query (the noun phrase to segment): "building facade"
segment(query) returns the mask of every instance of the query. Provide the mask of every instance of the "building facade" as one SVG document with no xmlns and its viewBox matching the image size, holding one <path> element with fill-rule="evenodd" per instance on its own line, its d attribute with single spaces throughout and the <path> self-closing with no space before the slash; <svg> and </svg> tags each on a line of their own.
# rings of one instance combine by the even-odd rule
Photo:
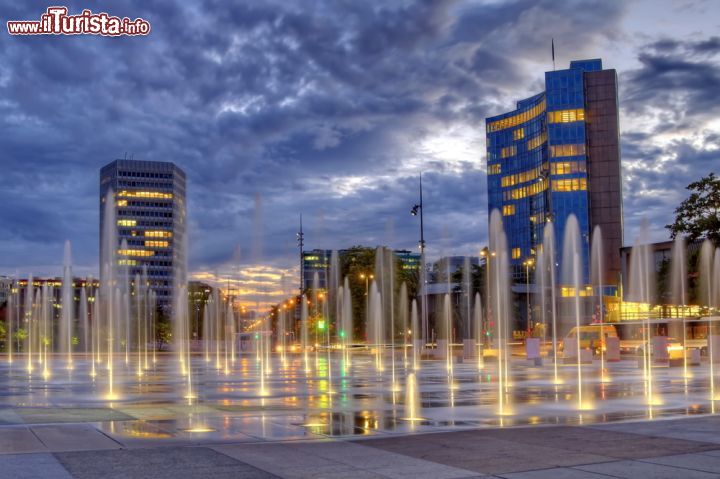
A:
<svg viewBox="0 0 720 479">
<path fill-rule="evenodd" d="M 186 174 L 173 163 L 131 160 L 116 160 L 103 167 L 100 172 L 100 265 L 106 256 L 102 239 L 105 228 L 105 202 L 109 193 L 115 203 L 114 218 L 117 235 L 117 266 L 126 267 L 130 279 L 147 272 L 148 282 L 157 295 L 158 304 L 165 307 L 173 303 L 173 283 L 177 275 L 185 275 L 186 253 L 184 245 L 186 232 Z"/>
<path fill-rule="evenodd" d="M 591 235 L 595 226 L 601 226 L 603 239 L 604 281 L 607 285 L 617 285 L 620 275 L 620 250 L 623 241 L 622 196 L 618 117 L 617 75 L 614 69 L 603 70 L 601 59 L 571 61 L 569 69 L 545 72 L 545 91 L 518 102 L 517 109 L 486 119 L 488 191 L 488 209 L 501 211 L 506 232 L 514 281 L 522 281 L 527 273 L 523 263 L 535 256 L 542 242 L 545 225 L 552 220 L 556 239 L 557 263 L 561 261 L 566 219 L 573 213 L 577 218 L 580 228 L 585 282 L 589 282 L 589 256 Z"/>
</svg>

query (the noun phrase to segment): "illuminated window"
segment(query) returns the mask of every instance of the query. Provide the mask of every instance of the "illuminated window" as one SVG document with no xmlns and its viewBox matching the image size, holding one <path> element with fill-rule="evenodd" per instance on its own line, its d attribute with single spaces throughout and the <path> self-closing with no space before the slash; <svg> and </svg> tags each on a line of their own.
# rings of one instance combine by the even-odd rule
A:
<svg viewBox="0 0 720 479">
<path fill-rule="evenodd" d="M 501 158 L 505 158 L 516 155 L 516 147 L 517 146 L 513 145 L 511 146 L 502 148 L 501 151 Z"/>
<path fill-rule="evenodd" d="M 509 204 L 507 205 L 503 205 L 503 209 L 502 212 L 503 216 L 507 216 L 514 215 L 515 213 L 515 204 Z"/>
<path fill-rule="evenodd" d="M 574 162 L 552 162 L 550 166 L 551 166 L 551 175 L 561 175 L 579 173 L 586 173 L 586 161 L 576 161 Z"/>
<path fill-rule="evenodd" d="M 561 286 L 561 297 L 572 297 L 576 296 L 576 292 L 575 288 L 571 287 Z M 591 285 L 587 285 L 580 289 L 578 296 L 583 297 L 589 297 L 593 296 L 593 289 Z"/>
<path fill-rule="evenodd" d="M 571 179 L 552 180 L 552 191 L 559 192 L 582 191 L 587 190 L 587 180 L 584 178 L 575 178 Z"/>
<path fill-rule="evenodd" d="M 501 172 L 501 164 L 498 163 L 498 164 L 489 165 L 488 168 L 488 174 L 491 175 L 496 174 L 500 174 Z"/>
<path fill-rule="evenodd" d="M 519 259 L 521 256 L 521 248 L 513 248 L 512 251 L 512 259 Z"/>
<path fill-rule="evenodd" d="M 554 145 L 550 146 L 550 157 L 560 157 L 581 155 L 585 155 L 585 144 L 568 144 L 566 145 Z"/>
<path fill-rule="evenodd" d="M 161 238 L 168 238 L 172 237 L 172 232 L 168 231 L 158 230 L 150 230 L 144 232 L 144 236 L 146 237 Z"/>
<path fill-rule="evenodd" d="M 537 117 L 545 111 L 546 107 L 545 98 L 541 102 L 528 110 L 515 115 L 494 121 L 487 124 L 487 132 L 493 132 L 516 126 Z"/>
<path fill-rule="evenodd" d="M 504 187 L 513 186 L 517 184 L 525 183 L 536 179 L 536 178 L 540 177 L 542 169 L 546 167 L 547 164 L 544 164 L 542 168 L 541 167 L 537 167 L 515 174 L 505 176 L 501 178 L 501 186 Z"/>
<path fill-rule="evenodd" d="M 503 200 L 505 201 L 516 200 L 541 193 L 547 189 L 547 181 L 542 181 L 542 180 L 535 183 L 529 185 L 516 188 L 509 190 L 503 191 Z"/>
<path fill-rule="evenodd" d="M 168 241 L 154 240 L 148 240 L 150 241 L 145 241 L 144 244 L 147 247 L 166 247 L 170 246 Z"/>
<path fill-rule="evenodd" d="M 585 118 L 584 109 L 580 108 L 578 109 L 560 110 L 556 111 L 548 112 L 548 123 L 565 123 L 579 121 L 583 121 Z"/>
<path fill-rule="evenodd" d="M 513 131 L 513 140 L 517 140 L 516 141 L 524 138 L 525 136 L 524 132 L 524 128 L 519 128 Z"/>
<path fill-rule="evenodd" d="M 122 219 L 117 221 L 117 225 L 120 226 L 125 226 L 127 227 L 132 226 L 136 226 L 137 222 L 136 220 L 132 220 Z"/>
<path fill-rule="evenodd" d="M 152 191 L 131 191 L 123 190 L 117 193 L 117 197 L 142 198 L 147 198 L 170 199 L 174 198 L 172 193 Z"/>
<path fill-rule="evenodd" d="M 137 265 L 137 261 L 136 260 L 124 259 L 120 259 L 118 262 L 119 265 L 124 266 L 133 266 Z"/>
<path fill-rule="evenodd" d="M 540 146 L 546 142 L 547 138 L 547 136 L 545 132 L 542 133 L 528 140 L 527 145 L 527 150 L 531 150 Z"/>
<path fill-rule="evenodd" d="M 144 257 L 153 256 L 155 253 L 152 251 L 136 249 L 119 249 L 118 254 L 122 256 L 135 256 Z"/>
<path fill-rule="evenodd" d="M 117 206 L 119 207 L 123 207 L 127 206 L 127 200 L 118 200 L 117 202 Z"/>
</svg>

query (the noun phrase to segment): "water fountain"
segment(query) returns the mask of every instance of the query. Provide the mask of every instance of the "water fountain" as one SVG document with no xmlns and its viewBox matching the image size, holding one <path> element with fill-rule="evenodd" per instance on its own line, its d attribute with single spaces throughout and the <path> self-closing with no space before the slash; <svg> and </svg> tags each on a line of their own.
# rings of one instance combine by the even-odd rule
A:
<svg viewBox="0 0 720 479">
<path fill-rule="evenodd" d="M 475 291 L 467 258 L 460 283 L 449 283 L 428 318 L 438 337 L 437 361 L 424 354 L 424 297 L 408 297 L 412 285 L 400 281 L 393 253 L 381 247 L 376 251 L 374 281 L 368 284 L 367 318 L 353 318 L 353 278 L 346 276 L 336 252 L 329 255 L 327 288 L 320 292 L 320 277 L 314 277 L 308 296 L 283 300 L 275 318 L 259 316 L 250 330 L 239 329 L 233 300 L 222 300 L 216 287 L 197 317 L 203 318 L 198 339 L 191 336 L 185 265 L 178 266 L 172 309 L 172 341 L 167 352 L 157 351 L 155 296 L 145 271 L 130 277 L 112 227 L 103 234 L 100 288 L 90 278 L 75 295 L 69 244 L 62 259 L 62 286 L 29 278 L 24 289 L 14 288 L 9 300 L 8 338 L 23 330 L 0 366 L 0 376 L 26 401 L 37 399 L 38 383 L 44 386 L 45 401 L 63 407 L 96 408 L 100 405 L 131 411 L 136 405 L 151 411 L 152 420 L 177 421 L 177 433 L 228 438 L 243 428 L 249 415 L 270 413 L 285 429 L 311 434 L 321 428 L 323 434 L 351 434 L 356 430 L 421 431 L 472 423 L 495 425 L 592 422 L 617 417 L 653 417 L 687 411 L 700 413 L 715 411 L 715 319 L 707 319 L 707 357 L 692 371 L 687 359 L 688 327 L 684 318 L 670 324 L 683 330 L 683 368 L 657 368 L 650 347 L 657 322 L 642 316 L 641 363 L 626 353 L 618 363 L 605 361 L 601 342 L 599 361 L 582 365 L 583 345 L 579 339 L 572 344 L 576 361 L 563 365 L 558 359 L 559 342 L 568 331 L 599 322 L 603 339 L 605 322 L 602 231 L 595 229 L 591 244 L 589 271 L 584 271 L 582 258 L 588 250 L 572 216 L 564 227 L 562 261 L 556 258 L 554 225 L 547 221 L 536 259 L 537 303 L 543 328 L 542 353 L 554 357 L 551 365 L 525 362 L 520 344 L 511 334 L 518 315 L 511 286 L 510 253 L 499 212 L 492 213 L 484 284 L 488 291 Z M 655 264 L 651 258 L 646 225 L 632 252 L 626 299 L 642 305 L 656 305 L 652 284 Z M 712 313 L 720 301 L 720 252 L 707 243 L 700 248 L 698 275 L 699 303 Z M 684 245 L 679 238 L 675 243 L 671 276 L 674 301 L 683 312 L 691 298 Z M 454 362 L 453 339 L 471 341 L 478 361 Z M 254 351 L 237 350 L 239 332 L 253 337 Z M 115 223 L 112 195 L 105 200 L 106 216 Z M 402 362 L 396 361 L 395 346 L 403 347 Z M 558 266 L 563 293 L 555 289 Z M 404 406 L 396 390 L 405 384 Z M 426 291 L 421 273 L 417 290 Z M 612 372 L 613 384 L 604 384 Z M 315 353 L 314 369 L 309 355 Z M 596 314 L 587 312 L 591 303 Z"/>
</svg>

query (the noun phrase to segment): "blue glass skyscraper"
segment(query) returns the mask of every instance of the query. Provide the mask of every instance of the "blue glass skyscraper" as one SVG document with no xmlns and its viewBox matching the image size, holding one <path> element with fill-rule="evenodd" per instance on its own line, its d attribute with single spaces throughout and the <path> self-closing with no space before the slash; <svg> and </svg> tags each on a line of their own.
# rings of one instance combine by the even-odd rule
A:
<svg viewBox="0 0 720 479">
<path fill-rule="evenodd" d="M 486 119 L 489 213 L 496 209 L 502 213 L 509 246 L 514 280 L 519 281 L 525 278 L 524 261 L 534 257 L 543 238 L 544 227 L 550 219 L 554 223 L 558 258 L 562 258 L 562 242 L 566 220 L 572 213 L 578 218 L 583 248 L 583 262 L 586 282 L 588 282 L 590 237 L 595 226 L 600 225 L 603 234 L 604 284 L 617 285 L 621 265 L 619 251 L 622 246 L 622 203 L 617 94 L 617 76 L 615 70 L 603 70 L 601 59 L 572 61 L 569 69 L 545 72 L 545 91 L 518 102 L 515 110 Z"/>
</svg>

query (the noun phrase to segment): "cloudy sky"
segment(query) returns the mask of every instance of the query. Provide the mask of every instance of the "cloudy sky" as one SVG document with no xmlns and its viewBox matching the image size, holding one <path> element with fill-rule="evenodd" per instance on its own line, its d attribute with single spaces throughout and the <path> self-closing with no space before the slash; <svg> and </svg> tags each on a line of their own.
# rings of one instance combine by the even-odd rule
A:
<svg viewBox="0 0 720 479">
<path fill-rule="evenodd" d="M 197 278 L 233 278 L 251 302 L 273 301 L 295 284 L 298 218 L 304 214 L 307 247 L 340 248 L 356 244 L 415 248 L 419 223 L 408 212 L 416 200 L 418 173 L 424 172 L 426 236 L 431 258 L 447 254 L 477 254 L 487 237 L 484 117 L 513 109 L 515 101 L 541 91 L 544 71 L 551 69 L 550 40 L 555 39 L 557 68 L 565 68 L 572 59 L 601 57 L 606 68 L 616 68 L 619 76 L 624 179 L 625 243 L 631 243 L 641 219 L 647 217 L 654 229 L 653 239 L 663 240 L 675 206 L 685 197 L 685 185 L 720 166 L 720 3 L 713 1 L 355 1 L 208 1 L 24 2 L 1 0 L 0 12 L 3 28 L 7 20 L 38 19 L 48 5 L 61 3 L 77 14 L 84 8 L 150 21 L 153 30 L 148 37 L 10 37 L 4 29 L 0 36 L 0 275 L 59 275 L 64 240 L 72 241 L 75 270 L 81 274 L 98 273 L 98 169 L 107 162 L 133 153 L 136 159 L 174 161 L 187 172 L 189 181 L 190 265 Z"/>
</svg>

